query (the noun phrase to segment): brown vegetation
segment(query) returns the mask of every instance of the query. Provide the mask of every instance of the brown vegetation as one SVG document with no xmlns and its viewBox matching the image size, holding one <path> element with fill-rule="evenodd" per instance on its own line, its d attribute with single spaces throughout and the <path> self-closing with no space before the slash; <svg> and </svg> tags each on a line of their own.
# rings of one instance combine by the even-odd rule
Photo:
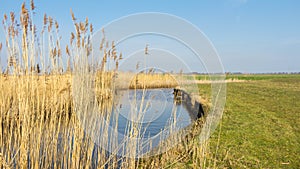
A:
<svg viewBox="0 0 300 169">
<path fill-rule="evenodd" d="M 93 138 L 87 136 L 82 124 L 90 125 L 90 130 L 96 129 L 92 120 L 88 113 L 87 105 L 96 106 L 84 97 L 95 97 L 98 113 L 105 114 L 108 121 L 113 117 L 109 115 L 113 106 L 114 92 L 117 87 L 127 86 L 133 89 L 155 87 L 173 87 L 179 84 L 170 74 L 138 74 L 126 79 L 126 73 L 117 73 L 118 64 L 122 57 L 122 53 L 118 54 L 115 48 L 114 42 L 109 42 L 104 38 L 99 48 L 104 54 L 100 65 L 89 64 L 87 60 L 90 56 L 92 45 L 90 39 L 94 27 L 88 22 L 88 18 L 83 22 L 78 22 L 73 12 L 71 14 L 75 29 L 75 33 L 71 33 L 70 44 L 65 47 L 66 56 L 63 55 L 59 33 L 59 24 L 51 17 L 44 15 L 43 29 L 39 33 L 33 21 L 32 16 L 35 6 L 32 0 L 28 10 L 24 3 L 21 8 L 20 25 L 16 24 L 16 16 L 12 11 L 9 18 L 5 15 L 3 21 L 3 25 L 6 32 L 6 48 L 8 52 L 8 62 L 5 71 L 0 76 L 0 167 L 33 168 L 113 168 L 120 167 L 131 168 L 144 167 L 149 168 L 166 167 L 186 159 L 192 158 L 192 167 L 204 166 L 206 148 L 207 143 L 199 145 L 194 137 L 199 131 L 199 126 L 191 127 L 190 135 L 178 147 L 159 156 L 152 157 L 148 160 L 130 158 L 125 156 L 135 157 L 137 142 L 130 142 L 129 146 L 124 147 L 124 158 L 113 154 L 108 155 L 106 150 L 95 144 Z M 132 125 L 128 130 L 132 133 L 131 137 L 139 137 L 133 133 L 139 132 L 139 126 Z M 103 133 L 100 140 L 113 147 L 115 143 L 110 143 L 106 134 L 111 133 Z M 114 60 L 114 69 L 107 69 L 107 59 Z M 91 88 L 97 94 L 91 95 L 85 91 Z M 65 71 L 63 60 L 67 61 Z M 80 104 L 74 105 L 74 100 Z M 92 71 L 96 66 L 97 72 Z M 87 75 L 82 77 L 80 73 Z"/>
</svg>

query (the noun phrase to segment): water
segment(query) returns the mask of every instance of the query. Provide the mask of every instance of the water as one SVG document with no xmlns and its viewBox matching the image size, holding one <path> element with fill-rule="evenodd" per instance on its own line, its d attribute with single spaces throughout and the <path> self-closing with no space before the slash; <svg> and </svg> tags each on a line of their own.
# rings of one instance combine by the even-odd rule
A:
<svg viewBox="0 0 300 169">
<path fill-rule="evenodd" d="M 169 127 L 171 125 L 172 121 L 176 119 L 176 124 L 175 128 L 178 130 L 184 128 L 190 124 L 192 120 L 187 110 L 182 104 L 174 103 L 173 89 L 148 89 L 144 90 L 129 90 L 120 92 L 121 96 L 120 104 L 119 108 L 114 110 L 114 113 L 118 111 L 120 115 L 119 118 L 119 126 L 118 131 L 125 134 L 125 129 L 127 124 L 133 121 L 141 124 L 144 135 L 153 137 L 161 132 L 165 127 Z M 144 100 L 142 104 L 143 98 Z"/>
<path fill-rule="evenodd" d="M 156 147 L 162 140 L 167 139 L 169 135 L 177 132 L 191 124 L 194 119 L 194 112 L 190 112 L 185 104 L 174 101 L 173 89 L 148 89 L 144 90 L 141 89 L 137 90 L 123 90 L 117 91 L 118 100 L 116 99 L 117 106 L 113 109 L 112 116 L 110 122 L 110 126 L 112 129 L 117 128 L 118 133 L 117 138 L 119 145 L 124 144 L 125 147 L 127 143 L 123 141 L 128 139 L 128 137 L 134 133 L 136 138 L 139 138 L 138 143 L 142 148 L 136 148 L 140 151 L 144 153 Z M 137 133 L 131 128 L 135 128 L 139 129 Z M 111 140 L 114 137 L 110 137 Z"/>
</svg>

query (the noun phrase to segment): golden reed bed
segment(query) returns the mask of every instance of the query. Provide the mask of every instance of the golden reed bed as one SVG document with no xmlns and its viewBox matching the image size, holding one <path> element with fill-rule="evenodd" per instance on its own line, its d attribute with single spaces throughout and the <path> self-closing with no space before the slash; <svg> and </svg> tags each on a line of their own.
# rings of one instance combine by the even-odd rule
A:
<svg viewBox="0 0 300 169">
<path fill-rule="evenodd" d="M 175 148 L 162 154 L 145 159 L 133 158 L 136 154 L 137 148 L 137 143 L 124 147 L 122 157 L 115 154 L 108 154 L 106 150 L 96 145 L 92 139 L 87 136 L 75 111 L 74 98 L 84 103 L 85 99 L 78 95 L 74 95 L 73 87 L 77 85 L 83 89 L 86 82 L 74 78 L 74 70 L 85 71 L 92 67 L 100 71 L 95 76 L 93 89 L 99 103 L 99 113 L 106 113 L 109 121 L 114 91 L 118 88 L 125 88 L 129 89 L 174 87 L 178 85 L 178 78 L 169 74 L 131 74 L 121 73 L 117 74 L 119 62 L 123 55 L 116 50 L 114 41 L 106 39 L 104 30 L 101 44 L 92 44 L 91 39 L 93 32 L 93 26 L 87 18 L 81 23 L 71 10 L 72 19 L 76 32 L 71 32 L 70 42 L 66 47 L 61 46 L 58 22 L 50 16 L 44 15 L 43 26 L 39 32 L 33 20 L 36 7 L 33 1 L 31 0 L 29 9 L 24 2 L 21 7 L 20 16 L 16 16 L 14 12 L 4 15 L 2 22 L 5 34 L 5 49 L 8 54 L 6 66 L 1 68 L 0 82 L 0 168 L 118 168 L 154 168 L 165 167 L 182 162 L 190 163 L 193 168 L 205 165 L 205 160 L 211 157 L 206 153 L 207 143 L 199 143 L 194 137 L 201 128 L 195 123 L 192 129 L 193 137 L 189 137 Z M 99 63 L 90 65 L 82 63 L 90 57 L 91 50 L 93 45 L 99 46 L 99 50 L 104 52 Z M 118 143 L 109 143 L 108 136 L 109 132 L 105 137 L 101 138 L 103 142 L 113 147 Z M 139 132 L 138 128 L 130 126 L 129 132 Z M 108 59 L 113 61 L 113 65 L 109 65 Z M 0 42 L 0 52 L 3 46 Z M 83 112 L 81 116 L 87 116 Z"/>
</svg>

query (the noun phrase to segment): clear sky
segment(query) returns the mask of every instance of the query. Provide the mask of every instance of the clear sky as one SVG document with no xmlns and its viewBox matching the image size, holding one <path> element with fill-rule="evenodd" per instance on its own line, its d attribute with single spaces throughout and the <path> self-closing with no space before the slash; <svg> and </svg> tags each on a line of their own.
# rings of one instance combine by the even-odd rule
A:
<svg viewBox="0 0 300 169">
<path fill-rule="evenodd" d="M 195 0 L 153 0 L 149 1 L 133 0 L 127 1 L 121 0 L 117 1 L 113 0 L 107 1 L 60 1 L 56 0 L 46 1 L 36 1 L 37 13 L 35 21 L 42 23 L 42 16 L 45 13 L 55 18 L 61 25 L 60 32 L 63 37 L 63 41 L 69 41 L 69 32 L 74 30 L 70 14 L 70 8 L 72 8 L 77 18 L 84 20 L 87 15 L 97 31 L 100 28 L 111 21 L 130 14 L 141 12 L 160 12 L 172 14 L 183 18 L 194 24 L 205 33 L 215 46 L 223 63 L 225 71 L 239 72 L 300 72 L 300 1 L 296 0 Z M 9 13 L 10 11 L 19 12 L 22 1 L 10 0 L 0 0 L 0 13 L 2 18 L 4 13 Z M 0 32 L 0 42 L 5 42 L 3 31 Z"/>
</svg>

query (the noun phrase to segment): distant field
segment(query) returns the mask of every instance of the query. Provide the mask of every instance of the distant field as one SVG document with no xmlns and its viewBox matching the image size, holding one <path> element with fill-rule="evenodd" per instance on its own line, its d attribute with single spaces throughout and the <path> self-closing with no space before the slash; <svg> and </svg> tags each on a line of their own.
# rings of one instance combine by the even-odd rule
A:
<svg viewBox="0 0 300 169">
<path fill-rule="evenodd" d="M 226 79 L 229 80 L 235 79 L 240 80 L 264 80 L 281 79 L 298 78 L 300 78 L 300 74 L 228 74 L 230 75 L 226 75 Z M 195 80 L 208 80 L 210 79 L 209 75 L 194 75 Z"/>
<path fill-rule="evenodd" d="M 227 98 L 226 105 L 220 129 L 214 133 L 210 140 L 210 151 L 213 155 L 213 161 L 216 161 L 216 168 L 300 168 L 300 75 L 230 75 L 226 78 L 234 78 L 248 80 L 252 81 L 241 83 L 227 83 Z M 200 85 L 200 92 L 202 88 L 202 94 L 210 94 L 204 89 L 209 89 L 209 85 Z M 218 141 L 219 137 L 219 146 L 217 149 Z"/>
</svg>

